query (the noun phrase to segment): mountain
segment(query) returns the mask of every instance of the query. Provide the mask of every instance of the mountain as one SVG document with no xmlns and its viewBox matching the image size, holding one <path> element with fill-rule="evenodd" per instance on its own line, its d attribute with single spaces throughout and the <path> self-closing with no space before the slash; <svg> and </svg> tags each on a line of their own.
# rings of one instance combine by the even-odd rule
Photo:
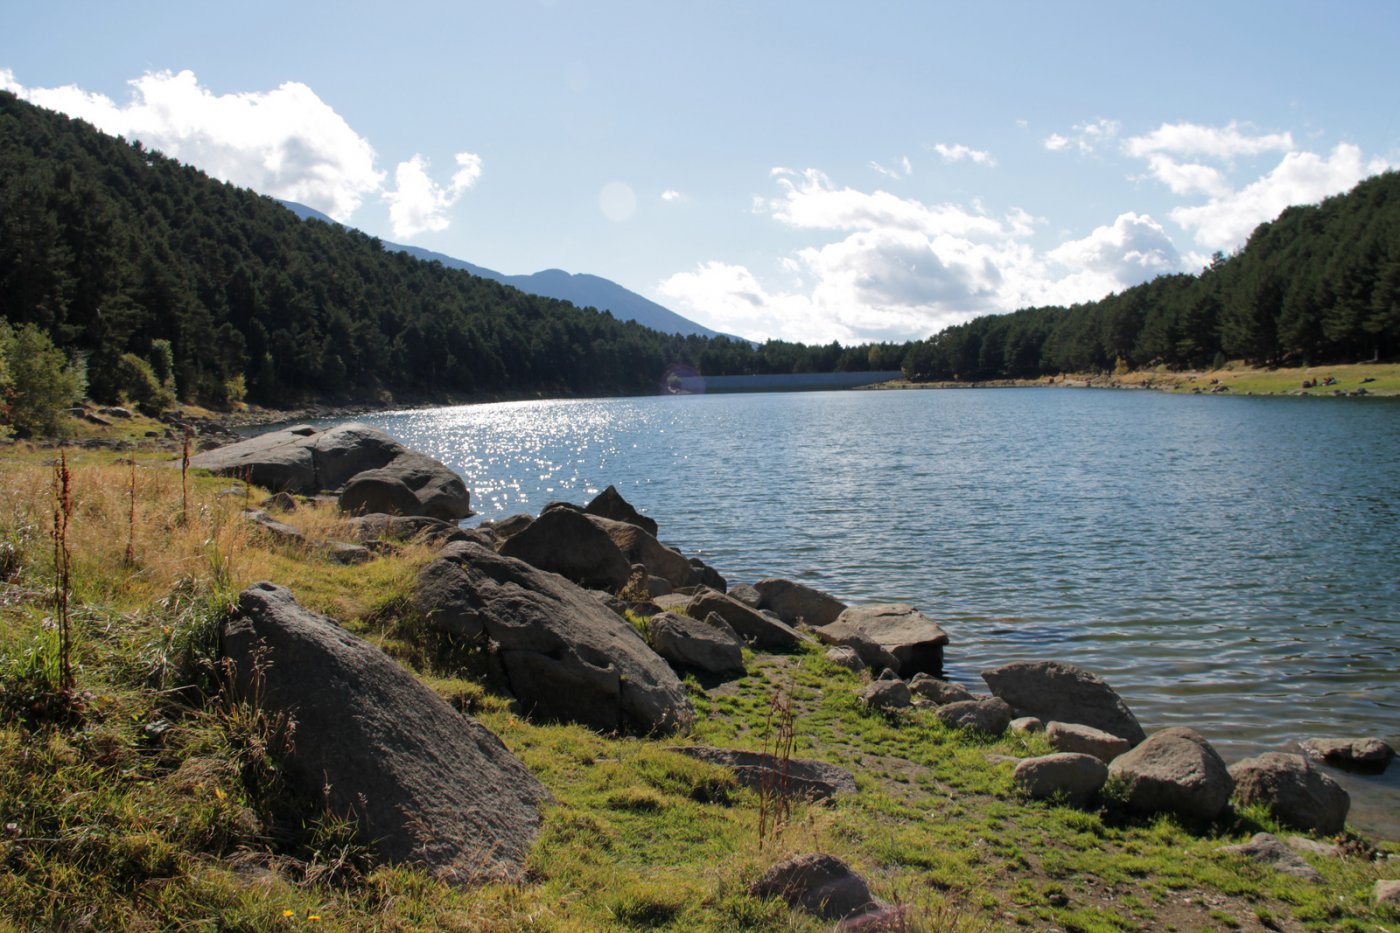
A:
<svg viewBox="0 0 1400 933">
<path fill-rule="evenodd" d="M 384 248 L 400 251 L 425 261 L 436 261 L 448 268 L 459 269 L 518 289 L 526 293 L 570 302 L 581 309 L 590 307 L 610 312 L 616 319 L 634 321 L 652 329 L 666 333 L 715 337 L 719 334 L 605 278 L 593 275 L 550 269 L 528 275 L 509 275 L 424 248 L 383 241 Z M 280 202 L 302 219 L 314 219 L 336 224 L 332 218 L 314 209 L 292 201 Z"/>
</svg>

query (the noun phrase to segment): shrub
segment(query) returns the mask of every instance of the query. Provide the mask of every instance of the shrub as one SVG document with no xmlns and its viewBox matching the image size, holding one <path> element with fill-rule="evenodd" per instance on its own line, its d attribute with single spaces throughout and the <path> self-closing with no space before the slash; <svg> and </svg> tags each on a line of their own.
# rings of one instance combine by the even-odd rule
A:
<svg viewBox="0 0 1400 933">
<path fill-rule="evenodd" d="M 173 390 L 159 378 L 155 368 L 147 361 L 132 353 L 125 353 L 120 356 L 117 364 L 116 383 L 119 391 L 144 414 L 156 417 L 164 411 L 174 407 L 176 400 Z"/>
<path fill-rule="evenodd" d="M 0 321 L 0 359 L 4 360 L 10 383 L 9 394 L 0 413 L 13 428 L 25 434 L 58 434 L 61 410 L 81 400 L 87 389 L 86 364 L 80 359 L 68 359 L 42 330 L 29 323 L 13 327 L 8 322 Z"/>
</svg>

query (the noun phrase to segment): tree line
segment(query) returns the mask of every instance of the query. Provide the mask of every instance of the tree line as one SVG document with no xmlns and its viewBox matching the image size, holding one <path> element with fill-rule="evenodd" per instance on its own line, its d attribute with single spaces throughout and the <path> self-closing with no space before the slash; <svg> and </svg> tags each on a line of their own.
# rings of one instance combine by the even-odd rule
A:
<svg viewBox="0 0 1400 933">
<path fill-rule="evenodd" d="M 0 318 L 10 326 L 0 344 L 0 416 L 17 401 L 15 348 L 43 342 L 69 358 L 44 370 L 50 385 L 82 387 L 97 401 L 125 400 L 159 410 L 177 397 L 217 407 L 245 398 L 266 404 L 390 394 L 477 393 L 624 394 L 656 391 L 674 366 L 711 375 L 901 370 L 910 378 L 979 380 L 1148 366 L 1199 367 L 1227 357 L 1263 363 L 1330 362 L 1393 356 L 1400 345 L 1400 177 L 1386 173 L 1317 206 L 1292 208 L 1255 231 L 1245 248 L 1196 275 L 1168 275 L 1093 303 L 984 316 L 921 340 L 847 347 L 664 334 L 592 309 L 534 295 L 394 251 L 361 232 L 298 217 L 270 198 L 212 179 L 197 169 L 0 91 Z"/>
<path fill-rule="evenodd" d="M 924 379 L 987 380 L 1166 366 L 1173 370 L 1206 368 L 1236 359 L 1263 366 L 1354 362 L 1395 357 L 1400 351 L 1400 175 L 1390 171 L 1362 182 L 1349 193 L 1326 199 L 1320 205 L 1288 207 L 1276 220 L 1258 226 L 1242 249 L 1229 258 L 1219 253 L 1199 275 L 1169 274 L 1097 301 L 1066 307 L 1026 308 L 1010 314 L 981 317 L 946 329 L 911 347 L 902 364 L 907 376 Z"/>
</svg>

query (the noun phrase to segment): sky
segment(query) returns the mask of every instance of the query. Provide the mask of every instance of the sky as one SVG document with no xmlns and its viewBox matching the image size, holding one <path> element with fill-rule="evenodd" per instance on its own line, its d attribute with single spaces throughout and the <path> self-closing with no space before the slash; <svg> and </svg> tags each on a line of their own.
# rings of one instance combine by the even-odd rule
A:
<svg viewBox="0 0 1400 933">
<path fill-rule="evenodd" d="M 1314 203 L 1400 164 L 1400 5 L 1391 0 L 1307 2 L 925 2 L 513 0 L 509 2 L 79 3 L 12 4 L 0 36 L 0 87 L 274 197 L 298 201 L 383 239 L 424 247 L 512 275 L 554 268 L 605 276 L 702 324 L 727 333 L 819 343 L 918 339 L 981 314 L 1092 300 L 1167 272 L 1198 272 L 1214 252 L 1240 249 L 1253 228 L 1291 204 Z"/>
</svg>

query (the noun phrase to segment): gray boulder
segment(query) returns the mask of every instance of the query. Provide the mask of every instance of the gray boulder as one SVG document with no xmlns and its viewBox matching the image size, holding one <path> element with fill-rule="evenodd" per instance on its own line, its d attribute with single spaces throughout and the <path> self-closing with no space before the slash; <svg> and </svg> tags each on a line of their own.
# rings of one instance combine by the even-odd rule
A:
<svg viewBox="0 0 1400 933">
<path fill-rule="evenodd" d="M 589 514 L 620 522 L 624 522 L 640 528 L 655 538 L 658 533 L 658 526 L 655 520 L 641 514 L 623 498 L 613 485 L 609 485 L 606 489 L 585 506 L 584 511 Z"/>
<path fill-rule="evenodd" d="M 857 694 L 863 705 L 870 709 L 882 712 L 887 712 L 911 707 L 912 699 L 908 687 L 902 680 L 895 679 L 891 680 L 875 680 L 863 687 Z"/>
<path fill-rule="evenodd" d="M 254 525 L 269 537 L 282 544 L 305 544 L 305 537 L 298 529 L 290 525 L 272 518 L 267 512 L 260 509 L 246 508 L 240 513 L 244 520 Z"/>
<path fill-rule="evenodd" d="M 1237 762 L 1228 769 L 1235 783 L 1235 799 L 1245 805 L 1263 804 L 1280 823 L 1298 829 L 1329 835 L 1340 833 L 1344 828 L 1350 802 L 1349 795 L 1335 780 L 1324 774 L 1301 755 L 1269 752 Z"/>
<path fill-rule="evenodd" d="M 753 896 L 761 898 L 779 897 L 795 908 L 827 920 L 843 920 L 884 907 L 874 900 L 865 881 L 837 857 L 820 853 L 813 853 L 795 857 L 772 867 L 752 885 L 750 891 Z"/>
<path fill-rule="evenodd" d="M 1212 820 L 1224 810 L 1234 789 L 1234 782 L 1223 760 L 1199 733 L 1184 727 L 1172 727 L 1155 733 L 1133 749 L 1113 760 L 1109 765 L 1110 777 L 1123 782 L 1126 794 L 1125 802 L 1129 809 L 1144 813 L 1164 811 L 1201 821 Z"/>
<path fill-rule="evenodd" d="M 1013 773 L 1013 780 L 1023 793 L 1033 798 L 1043 799 L 1062 794 L 1075 804 L 1086 804 L 1102 787 L 1108 778 L 1108 767 L 1097 757 L 1080 753 L 1063 752 L 1020 760 Z"/>
<path fill-rule="evenodd" d="M 688 584 L 692 572 L 688 560 L 677 551 L 663 545 L 650 533 L 637 525 L 598 516 L 588 516 L 594 525 L 603 530 L 631 564 L 641 564 L 649 575 L 663 578 L 673 587 L 680 587 Z"/>
<path fill-rule="evenodd" d="M 830 661 L 853 672 L 859 672 L 865 670 L 866 666 L 856 651 L 852 648 L 844 646 L 837 646 L 826 649 L 825 657 Z"/>
<path fill-rule="evenodd" d="M 660 656 L 671 664 L 694 668 L 716 674 L 743 673 L 742 642 L 732 628 L 715 613 L 702 622 L 677 613 L 663 612 L 651 617 L 649 624 L 651 646 Z"/>
<path fill-rule="evenodd" d="M 845 623 L 861 631 L 894 656 L 898 662 L 898 673 L 905 678 L 912 677 L 915 673 L 922 672 L 937 676 L 941 674 L 944 647 L 948 642 L 948 635 L 937 625 L 908 604 L 881 604 L 848 608 L 837 618 L 836 623 Z"/>
<path fill-rule="evenodd" d="M 934 711 L 937 718 L 950 728 L 970 729 L 996 736 L 1002 735 L 1007 729 L 1012 718 L 1012 708 L 1001 699 L 993 697 L 976 700 L 953 702 L 939 707 Z"/>
<path fill-rule="evenodd" d="M 716 613 L 722 618 L 748 643 L 759 649 L 782 652 L 794 650 L 803 640 L 797 632 L 783 623 L 766 617 L 721 592 L 705 587 L 696 591 L 685 604 L 685 613 L 694 618 L 705 618 L 711 613 Z"/>
<path fill-rule="evenodd" d="M 793 581 L 777 578 L 759 580 L 754 586 L 760 597 L 758 608 L 774 610 L 787 624 L 795 625 L 802 623 L 814 628 L 827 625 L 835 621 L 848 606 L 826 593 Z"/>
<path fill-rule="evenodd" d="M 471 515 L 469 496 L 461 478 L 434 459 L 408 449 L 380 430 L 352 422 L 321 432 L 307 426 L 288 428 L 197 454 L 190 461 L 190 466 L 241 478 L 269 489 L 307 495 L 338 490 L 353 478 L 368 471 L 388 471 L 380 477 L 399 483 L 413 496 L 413 503 L 400 494 L 395 501 L 398 512 L 455 520 Z M 347 508 L 365 507 L 352 499 Z M 395 485 L 395 493 L 403 492 Z"/>
<path fill-rule="evenodd" d="M 1379 773 L 1384 772 L 1395 755 L 1395 750 L 1386 742 L 1377 738 L 1343 739 L 1322 739 L 1307 739 L 1301 743 L 1304 753 L 1335 767 L 1365 773 Z"/>
<path fill-rule="evenodd" d="M 1256 834 L 1246 843 L 1220 847 L 1219 851 L 1241 857 L 1299 879 L 1314 883 L 1323 881 L 1322 874 L 1282 841 L 1273 835 L 1261 832 Z"/>
<path fill-rule="evenodd" d="M 691 557 L 688 561 L 691 567 L 690 586 L 703 586 L 721 593 L 727 592 L 727 583 L 723 576 L 716 570 L 697 557 Z"/>
<path fill-rule="evenodd" d="M 337 532 L 352 541 L 362 543 L 417 541 L 441 545 L 453 540 L 470 540 L 479 532 L 463 530 L 451 522 L 425 516 L 412 516 L 371 513 L 346 518 L 336 526 Z"/>
<path fill-rule="evenodd" d="M 514 536 L 529 527 L 535 520 L 534 516 L 524 513 L 519 513 L 491 522 L 484 522 L 478 527 L 489 528 L 496 534 L 499 539 L 504 540 Z"/>
<path fill-rule="evenodd" d="M 584 587 L 615 591 L 626 585 L 631 574 L 631 564 L 606 533 L 581 512 L 565 508 L 553 508 L 544 512 L 526 528 L 510 537 L 500 547 L 500 553 L 504 556 L 521 560 L 537 568 L 558 574 Z"/>
<path fill-rule="evenodd" d="M 1053 661 L 1022 661 L 1007 664 L 982 672 L 982 677 L 993 694 L 1002 698 L 1014 708 L 1046 721 L 1084 724 L 1121 737 L 1136 745 L 1146 737 L 1143 729 L 1121 698 L 1100 678 L 1074 665 Z"/>
<path fill-rule="evenodd" d="M 812 799 L 825 799 L 844 794 L 853 794 L 858 790 L 854 777 L 848 770 L 826 762 L 794 758 L 785 761 L 769 753 L 716 748 L 707 746 L 678 746 L 668 750 L 730 769 L 741 785 L 757 790 L 775 786 L 786 775 L 787 789 L 792 795 Z"/>
<path fill-rule="evenodd" d="M 360 836 L 386 861 L 424 865 L 438 875 L 457 881 L 522 880 L 526 853 L 540 825 L 539 806 L 550 798 L 546 790 L 488 729 L 454 709 L 379 649 L 299 606 L 287 589 L 263 582 L 240 595 L 237 613 L 222 627 L 222 651 L 231 664 L 235 683 L 242 696 L 257 695 L 265 712 L 288 714 L 297 724 L 286 766 L 312 800 L 324 799 L 334 813 L 358 821 Z"/>
<path fill-rule="evenodd" d="M 604 732 L 668 733 L 689 724 L 695 715 L 683 684 L 631 625 L 569 580 L 471 542 L 453 542 L 420 572 L 415 604 L 433 627 L 490 645 L 489 659 L 499 682 L 517 699 L 527 715 L 540 719 L 578 722 Z"/>
<path fill-rule="evenodd" d="M 755 610 L 760 610 L 761 597 L 756 588 L 748 584 L 741 583 L 728 588 L 727 594 L 732 598 Z"/>
<path fill-rule="evenodd" d="M 855 651 L 865 666 L 877 672 L 883 670 L 897 671 L 899 667 L 898 659 L 861 629 L 846 621 L 836 621 L 812 630 L 819 642 L 827 645 L 847 647 Z"/>
<path fill-rule="evenodd" d="M 1081 724 L 1052 721 L 1045 728 L 1048 741 L 1056 751 L 1091 755 L 1106 763 L 1129 750 L 1131 746 L 1127 740 L 1113 734 Z"/>
<path fill-rule="evenodd" d="M 1023 716 L 1012 719 L 1008 727 L 1008 731 L 1020 734 L 1028 734 L 1042 732 L 1045 730 L 1045 724 L 1039 719 L 1032 716 Z"/>
<path fill-rule="evenodd" d="M 977 699 L 971 692 L 961 685 L 935 678 L 921 672 L 913 676 L 909 682 L 910 691 L 916 696 L 935 706 L 940 706 L 956 702 L 973 701 Z"/>
</svg>

